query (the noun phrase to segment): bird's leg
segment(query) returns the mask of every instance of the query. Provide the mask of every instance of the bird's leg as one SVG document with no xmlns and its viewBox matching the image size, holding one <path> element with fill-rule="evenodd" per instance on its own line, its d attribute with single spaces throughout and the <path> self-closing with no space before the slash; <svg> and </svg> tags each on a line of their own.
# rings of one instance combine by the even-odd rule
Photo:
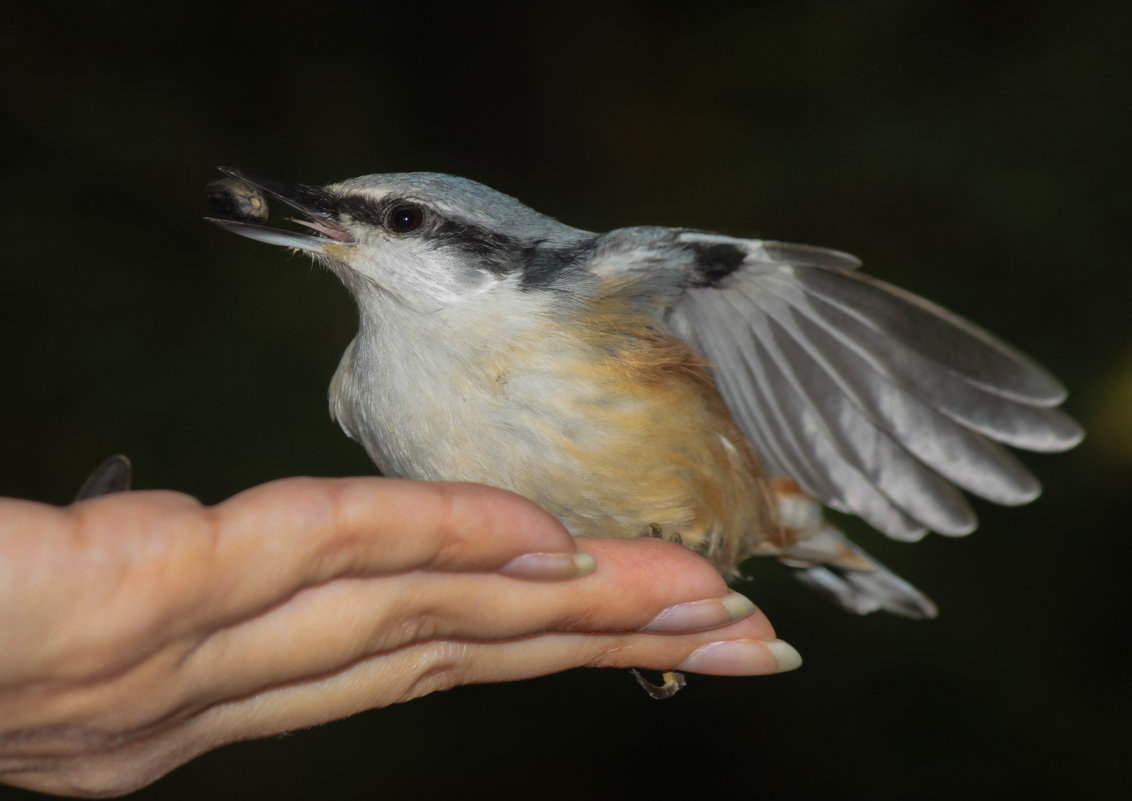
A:
<svg viewBox="0 0 1132 801">
<path fill-rule="evenodd" d="M 644 677 L 639 669 L 633 668 L 629 670 L 640 685 L 651 698 L 658 700 L 669 699 L 686 685 L 686 680 L 684 674 L 678 671 L 666 671 L 662 672 L 663 683 L 659 685 L 653 683 Z M 655 523 L 650 523 L 639 533 L 637 537 L 664 538 L 661 527 Z M 683 538 L 676 532 L 669 539 L 679 545 L 683 545 Z"/>
</svg>

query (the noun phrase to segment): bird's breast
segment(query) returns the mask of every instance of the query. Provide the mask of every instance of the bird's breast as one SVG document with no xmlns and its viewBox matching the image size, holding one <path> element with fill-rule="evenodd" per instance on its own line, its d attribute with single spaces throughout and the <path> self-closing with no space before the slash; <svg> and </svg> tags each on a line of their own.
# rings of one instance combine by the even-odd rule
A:
<svg viewBox="0 0 1132 801">
<path fill-rule="evenodd" d="M 635 536 L 651 524 L 716 557 L 718 563 L 730 568 L 738 550 L 771 536 L 773 527 L 765 482 L 755 454 L 728 414 L 704 366 L 681 341 L 651 329 L 617 337 L 592 336 L 593 327 L 552 325 L 546 322 L 496 337 L 448 337 L 438 344 L 436 334 L 407 336 L 404 330 L 373 338 L 362 331 L 344 355 L 331 390 L 332 410 L 348 434 L 361 441 L 384 473 L 422 479 L 471 481 L 510 489 L 544 506 L 578 536 Z"/>
</svg>

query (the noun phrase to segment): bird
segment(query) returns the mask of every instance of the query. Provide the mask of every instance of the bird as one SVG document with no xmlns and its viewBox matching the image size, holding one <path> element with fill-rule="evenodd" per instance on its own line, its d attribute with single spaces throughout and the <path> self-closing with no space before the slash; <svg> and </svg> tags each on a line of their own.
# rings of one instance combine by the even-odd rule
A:
<svg viewBox="0 0 1132 801">
<path fill-rule="evenodd" d="M 310 255 L 340 279 L 358 305 L 358 332 L 342 356 L 329 389 L 330 413 L 387 476 L 484 483 L 516 492 L 550 511 L 576 537 L 667 537 L 705 556 L 729 579 L 749 556 L 773 557 L 849 613 L 885 611 L 912 618 L 936 617 L 936 604 L 849 540 L 825 515 L 824 508 L 854 515 L 894 540 L 917 541 L 931 531 L 954 537 L 974 531 L 978 522 L 965 493 L 1007 506 L 1028 503 L 1040 495 L 1039 481 L 1008 449 L 1063 452 L 1082 440 L 1083 429 L 1059 407 L 1067 396 L 1061 383 L 1031 359 L 960 316 L 862 272 L 859 259 L 838 250 L 673 227 L 637 226 L 596 233 L 568 226 L 474 180 L 430 172 L 375 174 L 321 186 L 289 182 L 223 166 L 224 183 L 210 187 L 219 216 L 206 219 L 229 232 Z M 266 226 L 268 196 L 295 211 L 297 230 Z"/>
</svg>

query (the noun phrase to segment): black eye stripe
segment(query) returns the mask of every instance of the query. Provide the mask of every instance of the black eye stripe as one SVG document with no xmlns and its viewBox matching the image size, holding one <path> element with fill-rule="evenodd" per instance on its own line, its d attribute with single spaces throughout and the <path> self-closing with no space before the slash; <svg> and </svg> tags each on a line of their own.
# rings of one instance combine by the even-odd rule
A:
<svg viewBox="0 0 1132 801">
<path fill-rule="evenodd" d="M 348 195 L 338 200 L 337 207 L 338 213 L 347 215 L 358 222 L 365 224 L 377 226 L 383 225 L 388 204 L 371 200 L 367 198 L 354 195 Z"/>
<path fill-rule="evenodd" d="M 394 197 L 375 200 L 356 195 L 348 195 L 339 199 L 337 206 L 338 212 L 364 224 L 383 228 L 393 233 L 400 234 L 409 233 L 418 229 L 434 214 L 427 206 L 415 201 Z"/>
<path fill-rule="evenodd" d="M 338 212 L 360 223 L 377 227 L 397 235 L 424 236 L 427 247 L 433 249 L 451 249 L 459 253 L 476 267 L 500 276 L 519 274 L 523 289 L 554 288 L 559 278 L 577 271 L 593 251 L 596 235 L 559 247 L 548 245 L 544 240 L 516 238 L 467 220 L 448 218 L 420 201 L 403 197 L 387 197 L 376 201 L 360 195 L 346 195 L 338 198 L 336 206 Z M 398 230 L 391 218 L 399 211 L 409 207 L 421 211 L 421 219 L 413 227 Z"/>
</svg>

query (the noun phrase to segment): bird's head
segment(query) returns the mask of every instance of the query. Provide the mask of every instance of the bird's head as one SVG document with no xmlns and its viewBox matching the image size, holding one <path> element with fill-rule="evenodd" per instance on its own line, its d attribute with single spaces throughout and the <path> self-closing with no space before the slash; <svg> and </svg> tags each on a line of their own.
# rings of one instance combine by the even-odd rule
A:
<svg viewBox="0 0 1132 801">
<path fill-rule="evenodd" d="M 298 211 L 302 216 L 291 219 L 306 231 L 287 230 L 232 219 L 208 218 L 218 226 L 250 238 L 307 252 L 333 270 L 354 294 L 363 309 L 369 297 L 381 296 L 422 311 L 458 304 L 492 290 L 532 291 L 563 287 L 591 250 L 595 235 L 562 224 L 531 209 L 511 197 L 471 180 L 435 173 L 407 173 L 364 176 L 321 187 L 279 181 L 240 170 L 220 168 L 225 173 Z"/>
</svg>

